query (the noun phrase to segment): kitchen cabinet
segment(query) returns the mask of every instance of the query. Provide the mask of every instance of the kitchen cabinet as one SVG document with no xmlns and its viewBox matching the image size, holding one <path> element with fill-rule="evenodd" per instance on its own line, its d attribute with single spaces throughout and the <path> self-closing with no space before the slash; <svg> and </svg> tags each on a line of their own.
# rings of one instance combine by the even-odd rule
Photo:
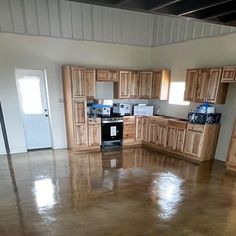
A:
<svg viewBox="0 0 236 236">
<path fill-rule="evenodd" d="M 136 141 L 141 141 L 142 139 L 142 117 L 135 117 L 136 126 L 135 130 L 136 128 Z"/>
<path fill-rule="evenodd" d="M 149 131 L 148 138 L 148 142 L 152 144 L 157 144 L 158 140 L 158 124 L 155 122 L 150 121 L 149 124 Z"/>
<path fill-rule="evenodd" d="M 149 131 L 148 127 L 149 129 L 149 119 L 145 117 L 143 117 L 142 120 L 142 141 L 148 142 L 148 138 L 149 132 L 147 131 Z"/>
<path fill-rule="evenodd" d="M 88 146 L 88 141 L 87 128 L 87 124 L 83 123 L 85 124 L 77 124 L 75 127 L 75 145 L 74 143 L 75 148 L 84 148 Z"/>
<path fill-rule="evenodd" d="M 139 73 L 135 71 L 120 71 L 119 74 L 119 83 L 114 83 L 114 97 L 117 98 L 123 99 L 131 98 L 133 99 L 138 98 L 138 87 L 139 77 Z"/>
<path fill-rule="evenodd" d="M 101 143 L 101 119 L 99 118 L 89 118 L 88 121 L 88 138 L 89 142 L 88 144 L 91 148 L 91 146 L 95 146 L 100 147 Z"/>
<path fill-rule="evenodd" d="M 139 83 L 139 98 L 146 99 L 147 99 L 151 98 L 152 92 L 152 82 L 153 72 L 140 72 Z"/>
<path fill-rule="evenodd" d="M 185 87 L 184 100 L 187 101 L 194 101 L 196 92 L 197 81 L 198 75 L 198 69 L 187 69 L 186 74 L 185 83 Z"/>
<path fill-rule="evenodd" d="M 158 127 L 158 135 L 157 133 L 158 139 L 158 143 L 157 141 L 158 146 L 164 148 L 166 147 L 167 135 L 167 126 L 164 124 L 159 124 Z"/>
<path fill-rule="evenodd" d="M 86 85 L 84 73 L 84 68 L 76 67 L 71 67 L 70 70 L 70 74 L 72 82 L 72 86 L 73 96 L 75 98 L 85 98 L 86 96 Z"/>
<path fill-rule="evenodd" d="M 122 124 L 124 125 L 123 128 L 123 142 L 126 143 L 134 143 L 135 141 L 136 132 L 135 129 L 135 117 L 133 116 L 125 116 L 123 119 L 124 123 Z"/>
<path fill-rule="evenodd" d="M 184 148 L 184 152 L 188 154 L 193 156 L 200 157 L 201 144 L 202 140 L 202 134 L 201 132 L 191 131 L 187 131 L 186 134 L 186 138 Z"/>
<path fill-rule="evenodd" d="M 210 76 L 208 85 L 207 96 L 207 101 L 211 103 L 219 104 L 223 104 L 225 103 L 228 89 L 228 84 L 224 83 L 221 83 L 222 68 L 212 68 L 210 72 Z"/>
<path fill-rule="evenodd" d="M 228 151 L 227 159 L 226 163 L 227 167 L 227 169 L 231 170 L 236 171 L 236 119 L 235 121 L 232 134 L 231 136 L 231 140 Z"/>
<path fill-rule="evenodd" d="M 195 102 L 201 103 L 207 100 L 207 93 L 209 81 L 210 75 L 210 69 L 199 69 L 197 78 L 196 91 L 194 99 Z"/>
<path fill-rule="evenodd" d="M 95 98 L 96 88 L 96 70 L 94 69 L 87 69 L 86 67 L 85 71 L 85 75 L 86 91 L 86 95 L 87 99 L 93 99 Z"/>
<path fill-rule="evenodd" d="M 181 121 L 169 120 L 168 123 L 168 127 L 167 138 L 166 147 L 172 150 L 177 150 L 175 151 L 183 152 L 185 136 L 186 131 L 187 127 L 187 122 Z"/>
<path fill-rule="evenodd" d="M 164 100 L 168 100 L 169 95 L 170 79 L 170 71 L 165 69 L 162 70 L 158 71 L 157 71 L 153 73 L 152 86 L 152 93 L 151 97 L 154 99 Z"/>
<path fill-rule="evenodd" d="M 118 82 L 119 79 L 118 70 L 104 69 L 97 69 L 96 79 L 97 81 L 110 82 Z"/>
<path fill-rule="evenodd" d="M 223 70 L 221 80 L 222 83 L 227 83 L 236 82 L 236 66 L 227 66 L 223 68 Z"/>
<path fill-rule="evenodd" d="M 225 103 L 226 98 L 228 89 L 228 84 L 224 84 L 220 82 L 222 72 L 222 68 L 209 68 L 207 69 L 188 69 L 186 74 L 185 87 L 185 91 L 184 100 L 188 101 L 201 103 L 205 101 L 216 104 L 221 104 Z"/>
</svg>

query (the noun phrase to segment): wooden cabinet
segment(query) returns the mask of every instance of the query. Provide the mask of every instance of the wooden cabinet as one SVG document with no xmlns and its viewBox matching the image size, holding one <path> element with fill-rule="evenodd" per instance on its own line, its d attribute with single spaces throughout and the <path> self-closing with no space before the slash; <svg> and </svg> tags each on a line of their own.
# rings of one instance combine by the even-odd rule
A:
<svg viewBox="0 0 236 236">
<path fill-rule="evenodd" d="M 161 70 L 153 73 L 152 86 L 152 93 L 151 97 L 154 99 L 164 100 L 168 100 L 170 83 L 170 71 L 168 70 Z"/>
<path fill-rule="evenodd" d="M 135 71 L 131 71 L 130 74 L 130 81 L 129 94 L 129 98 L 134 99 L 138 98 L 139 84 L 139 72 Z"/>
<path fill-rule="evenodd" d="M 175 151 L 183 152 L 185 137 L 187 126 L 187 122 L 171 120 L 169 120 L 168 123 L 168 127 L 167 138 L 166 147 L 172 150 L 177 150 Z"/>
<path fill-rule="evenodd" d="M 100 147 L 101 143 L 101 120 L 100 118 L 92 119 L 94 118 L 89 118 L 88 121 L 88 144 L 90 147 L 93 146 Z"/>
<path fill-rule="evenodd" d="M 196 91 L 194 99 L 195 102 L 201 103 L 207 100 L 207 94 L 209 81 L 210 75 L 210 69 L 199 69 L 197 78 Z"/>
<path fill-rule="evenodd" d="M 211 68 L 207 69 L 191 69 L 187 70 L 186 78 L 185 83 L 185 91 L 184 100 L 189 101 L 201 103 L 205 101 L 207 101 L 211 103 L 220 104 L 226 103 L 225 102 L 226 98 L 228 89 L 228 84 L 222 84 L 220 81 L 222 72 L 222 68 Z"/>
<path fill-rule="evenodd" d="M 123 131 L 123 142 L 126 143 L 134 143 L 136 134 L 135 129 L 135 117 L 133 116 L 125 116 L 123 119 L 124 123 L 123 126 L 124 124 Z"/>
<path fill-rule="evenodd" d="M 210 76 L 208 85 L 207 96 L 207 101 L 211 103 L 219 104 L 223 104 L 225 103 L 228 89 L 228 84 L 222 83 L 221 82 L 222 68 L 212 68 L 210 72 Z"/>
<path fill-rule="evenodd" d="M 97 74 L 96 79 L 97 81 L 112 82 L 118 82 L 119 79 L 118 70 L 104 69 L 97 69 Z"/>
<path fill-rule="evenodd" d="M 236 66 L 227 66 L 223 68 L 222 76 L 221 78 L 221 82 L 224 83 L 236 82 Z"/>
<path fill-rule="evenodd" d="M 140 72 L 139 85 L 139 98 L 146 99 L 151 98 L 152 90 L 152 82 L 153 72 Z"/>
<path fill-rule="evenodd" d="M 139 73 L 134 71 L 120 71 L 119 74 L 119 83 L 115 83 L 114 86 L 114 97 L 123 99 L 123 98 L 127 99 L 128 98 L 138 98 L 138 89 Z"/>
<path fill-rule="evenodd" d="M 184 151 L 185 153 L 193 156 L 200 157 L 201 146 L 202 140 L 202 134 L 201 132 L 191 131 L 188 130 L 186 133 L 186 137 L 184 147 Z"/>
<path fill-rule="evenodd" d="M 96 70 L 94 69 L 85 69 L 85 75 L 86 91 L 86 95 L 87 99 L 93 99 L 95 98 L 96 88 Z"/>
<path fill-rule="evenodd" d="M 231 140 L 228 151 L 227 162 L 226 160 L 227 169 L 228 169 L 236 171 L 236 122 L 235 120 L 233 131 L 231 136 Z"/>
<path fill-rule="evenodd" d="M 148 138 L 149 132 L 148 133 L 149 129 L 149 119 L 145 117 L 143 117 L 142 120 L 142 141 L 148 142 Z"/>
<path fill-rule="evenodd" d="M 158 138 L 158 142 L 157 142 L 160 147 L 164 148 L 166 147 L 167 135 L 167 126 L 163 124 L 159 124 L 158 127 L 158 135 L 157 133 Z"/>
<path fill-rule="evenodd" d="M 120 75 L 118 88 L 119 90 L 117 99 L 118 98 L 129 98 L 130 96 L 130 72 L 128 71 L 120 71 Z M 115 95 L 115 92 L 114 93 Z"/>
<path fill-rule="evenodd" d="M 135 117 L 136 126 L 135 130 L 136 128 L 136 141 L 141 141 L 142 139 L 142 117 Z"/>
<path fill-rule="evenodd" d="M 198 69 L 188 69 L 186 73 L 185 83 L 185 87 L 184 100 L 187 101 L 194 101 L 196 92 L 197 81 L 198 75 Z"/>
<path fill-rule="evenodd" d="M 83 123 L 85 124 L 79 124 L 75 125 L 75 142 L 74 147 L 79 149 L 84 148 L 88 146 L 88 141 L 87 128 L 87 124 Z"/>
<path fill-rule="evenodd" d="M 148 142 L 152 144 L 157 144 L 158 142 L 158 124 L 155 122 L 150 121 L 149 124 L 149 131 L 148 138 Z"/>
<path fill-rule="evenodd" d="M 76 67 L 71 67 L 70 70 L 70 74 L 72 82 L 72 86 L 73 96 L 75 98 L 85 98 L 86 96 L 86 85 L 84 73 L 84 68 Z"/>
</svg>

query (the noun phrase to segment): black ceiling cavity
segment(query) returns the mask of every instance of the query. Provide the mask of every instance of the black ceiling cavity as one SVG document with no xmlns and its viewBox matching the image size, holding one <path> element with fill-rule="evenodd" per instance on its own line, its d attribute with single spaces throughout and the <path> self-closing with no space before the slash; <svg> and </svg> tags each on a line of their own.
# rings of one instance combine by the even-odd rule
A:
<svg viewBox="0 0 236 236">
<path fill-rule="evenodd" d="M 97 5 L 107 6 L 112 7 L 131 10 L 146 12 L 154 14 L 160 14 L 180 16 L 199 19 L 208 22 L 233 26 L 236 26 L 236 0 L 67 0 L 70 1 L 79 2 Z"/>
</svg>

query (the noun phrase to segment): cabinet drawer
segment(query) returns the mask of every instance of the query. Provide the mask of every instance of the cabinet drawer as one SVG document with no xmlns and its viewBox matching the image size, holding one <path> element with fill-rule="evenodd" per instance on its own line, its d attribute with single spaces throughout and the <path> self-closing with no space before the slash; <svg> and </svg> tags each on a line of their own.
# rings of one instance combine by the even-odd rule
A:
<svg viewBox="0 0 236 236">
<path fill-rule="evenodd" d="M 124 132 L 134 132 L 135 130 L 135 124 L 126 124 L 128 125 L 124 125 Z"/>
<path fill-rule="evenodd" d="M 168 120 L 168 126 L 181 129 L 186 129 L 187 127 L 187 122 L 181 121 L 172 120 Z"/>
<path fill-rule="evenodd" d="M 96 119 L 92 118 L 88 118 L 88 123 L 91 124 L 101 124 L 101 118 L 94 118 Z"/>
<path fill-rule="evenodd" d="M 204 128 L 204 125 L 194 124 L 188 124 L 187 126 L 187 130 L 191 131 L 202 132 L 203 132 Z"/>
<path fill-rule="evenodd" d="M 135 123 L 135 116 L 127 116 L 123 117 L 124 124 L 125 123 Z"/>
</svg>

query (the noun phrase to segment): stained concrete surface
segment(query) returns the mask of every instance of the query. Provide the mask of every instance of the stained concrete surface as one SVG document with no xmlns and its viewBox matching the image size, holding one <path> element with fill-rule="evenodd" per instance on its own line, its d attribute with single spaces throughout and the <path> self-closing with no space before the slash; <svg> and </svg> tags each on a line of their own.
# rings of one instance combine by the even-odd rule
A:
<svg viewBox="0 0 236 236">
<path fill-rule="evenodd" d="M 116 235 L 138 235 L 142 236 L 155 235 L 236 235 L 236 176 L 225 171 L 224 163 L 217 161 L 203 163 L 199 165 L 142 148 L 131 148 L 120 150 L 113 150 L 96 153 L 73 153 L 66 150 L 40 151 L 8 156 L 0 156 L 0 235 L 71 235 L 83 236 L 93 235 L 97 236 Z"/>
</svg>

